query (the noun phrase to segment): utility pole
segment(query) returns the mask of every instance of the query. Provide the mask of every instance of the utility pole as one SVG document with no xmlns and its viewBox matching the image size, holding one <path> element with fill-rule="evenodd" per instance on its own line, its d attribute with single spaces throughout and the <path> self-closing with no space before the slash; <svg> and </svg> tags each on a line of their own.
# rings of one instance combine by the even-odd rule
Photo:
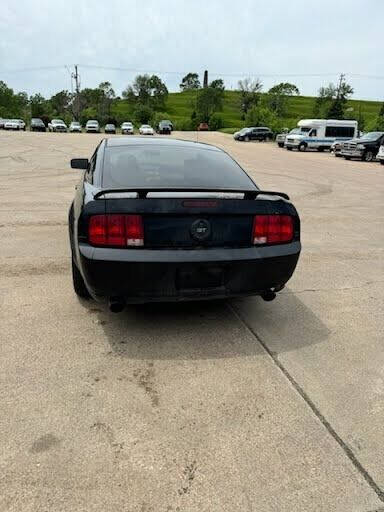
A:
<svg viewBox="0 0 384 512">
<path fill-rule="evenodd" d="M 76 95 L 74 105 L 75 103 L 75 113 L 77 122 L 79 120 L 80 112 L 80 77 L 78 73 L 78 65 L 75 65 L 75 71 L 76 72 L 72 73 L 72 77 L 75 81 L 75 87 Z"/>
<path fill-rule="evenodd" d="M 339 82 L 337 90 L 337 98 L 338 100 L 340 96 L 341 86 L 344 81 L 345 77 L 345 74 L 341 73 L 340 75 Z"/>
</svg>

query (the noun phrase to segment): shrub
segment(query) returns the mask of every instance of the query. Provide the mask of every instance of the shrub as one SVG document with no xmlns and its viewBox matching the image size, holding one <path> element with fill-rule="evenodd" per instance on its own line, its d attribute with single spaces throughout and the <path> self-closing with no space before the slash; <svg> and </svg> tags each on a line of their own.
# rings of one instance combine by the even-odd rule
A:
<svg viewBox="0 0 384 512">
<path fill-rule="evenodd" d="M 183 118 L 178 120 L 174 123 L 174 129 L 180 131 L 191 131 L 196 130 L 197 126 L 191 119 L 187 118 Z"/>
<path fill-rule="evenodd" d="M 134 112 L 134 118 L 137 124 L 146 124 L 152 119 L 153 115 L 153 111 L 149 106 L 141 104 L 138 104 L 135 109 Z"/>
<path fill-rule="evenodd" d="M 216 131 L 222 128 L 223 126 L 223 120 L 221 116 L 219 114 L 215 113 L 211 115 L 209 119 L 209 126 L 210 130 L 215 131 Z"/>
</svg>

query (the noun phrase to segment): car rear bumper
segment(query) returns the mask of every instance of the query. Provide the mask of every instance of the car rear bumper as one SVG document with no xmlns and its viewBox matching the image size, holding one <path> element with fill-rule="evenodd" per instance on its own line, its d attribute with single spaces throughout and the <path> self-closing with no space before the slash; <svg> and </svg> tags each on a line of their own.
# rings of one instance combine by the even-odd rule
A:
<svg viewBox="0 0 384 512">
<path fill-rule="evenodd" d="M 289 244 L 275 246 L 232 249 L 227 248 L 180 250 L 117 249 L 95 248 L 83 243 L 79 247 L 79 266 L 87 287 L 94 298 L 101 301 L 114 297 L 121 297 L 128 303 L 138 303 L 156 301 L 169 301 L 198 300 L 206 298 L 222 298 L 249 295 L 258 295 L 268 290 L 282 288 L 292 275 L 296 267 L 301 248 L 300 241 Z"/>
</svg>

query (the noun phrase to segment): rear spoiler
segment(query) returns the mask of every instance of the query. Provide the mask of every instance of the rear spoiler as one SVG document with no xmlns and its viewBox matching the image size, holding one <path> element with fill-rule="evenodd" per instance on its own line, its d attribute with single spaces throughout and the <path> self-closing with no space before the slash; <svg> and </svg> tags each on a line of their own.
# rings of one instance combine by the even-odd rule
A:
<svg viewBox="0 0 384 512">
<path fill-rule="evenodd" d="M 105 194 L 112 193 L 135 192 L 137 193 L 139 199 L 145 199 L 148 193 L 153 192 L 202 192 L 207 193 L 211 192 L 224 193 L 240 193 L 244 194 L 244 199 L 248 199 L 252 200 L 261 195 L 266 195 L 279 196 L 289 201 L 289 196 L 285 193 L 273 191 L 253 190 L 245 189 L 211 188 L 198 188 L 190 187 L 186 188 L 154 187 L 133 187 L 131 188 L 125 188 L 103 189 L 99 191 L 94 195 L 94 199 L 98 199 Z"/>
</svg>

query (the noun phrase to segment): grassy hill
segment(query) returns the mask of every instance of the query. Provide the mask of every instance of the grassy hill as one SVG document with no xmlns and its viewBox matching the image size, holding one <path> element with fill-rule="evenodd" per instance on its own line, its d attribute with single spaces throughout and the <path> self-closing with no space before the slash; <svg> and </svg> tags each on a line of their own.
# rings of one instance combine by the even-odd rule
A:
<svg viewBox="0 0 384 512">
<path fill-rule="evenodd" d="M 186 92 L 172 93 L 169 94 L 165 111 L 178 128 L 182 128 L 183 122 L 188 121 L 196 103 L 196 91 L 184 91 Z M 240 102 L 240 96 L 238 91 L 225 91 L 224 95 L 223 108 L 220 114 L 223 120 L 223 127 L 222 131 L 232 133 L 246 124 L 241 119 L 239 106 Z M 316 98 L 305 96 L 294 96 L 289 99 L 288 105 L 287 114 L 281 121 L 281 125 L 290 128 L 296 126 L 298 120 L 305 118 L 312 118 L 314 105 Z M 367 123 L 378 115 L 382 102 L 375 101 L 353 100 L 348 100 L 348 108 L 352 107 L 353 111 L 347 113 L 349 118 L 357 118 L 360 110 L 362 115 Z M 128 119 L 132 117 L 132 113 L 129 107 L 125 101 L 121 100 L 113 106 L 113 113 L 120 118 L 124 118 Z"/>
</svg>

